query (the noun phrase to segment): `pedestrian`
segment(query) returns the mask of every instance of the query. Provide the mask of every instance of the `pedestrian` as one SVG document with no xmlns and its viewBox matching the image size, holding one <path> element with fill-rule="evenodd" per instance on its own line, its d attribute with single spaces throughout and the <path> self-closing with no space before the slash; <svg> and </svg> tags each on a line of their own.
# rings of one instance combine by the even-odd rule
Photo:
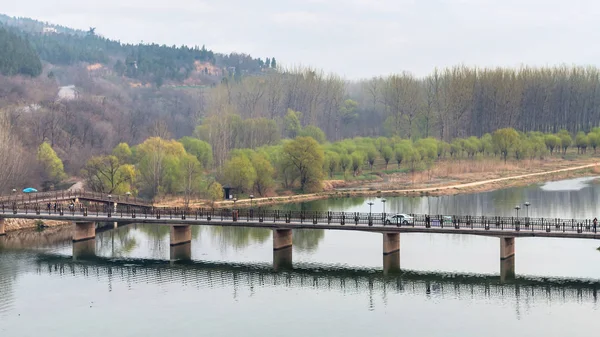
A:
<svg viewBox="0 0 600 337">
<path fill-rule="evenodd" d="M 47 206 L 48 212 L 50 212 L 51 208 L 51 203 L 49 202 L 48 201 Z"/>
<path fill-rule="evenodd" d="M 57 203 L 54 203 L 54 212 L 56 212 L 58 207 Z"/>
<path fill-rule="evenodd" d="M 595 233 L 597 229 L 597 223 L 598 221 L 596 217 L 593 219 L 593 227 Z"/>
</svg>

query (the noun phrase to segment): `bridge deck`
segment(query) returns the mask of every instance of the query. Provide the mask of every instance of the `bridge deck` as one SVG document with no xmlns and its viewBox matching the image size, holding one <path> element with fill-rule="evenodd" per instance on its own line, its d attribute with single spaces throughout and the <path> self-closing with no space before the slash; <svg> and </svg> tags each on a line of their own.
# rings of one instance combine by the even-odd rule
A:
<svg viewBox="0 0 600 337">
<path fill-rule="evenodd" d="M 535 237 L 600 239 L 600 234 L 590 220 L 560 219 L 520 219 L 496 217 L 454 217 L 451 222 L 446 223 L 434 219 L 429 221 L 423 216 L 416 216 L 410 223 L 386 224 L 382 215 L 365 213 L 297 212 L 260 211 L 255 213 L 251 211 L 238 212 L 229 210 L 222 210 L 217 213 L 200 210 L 175 213 L 173 210 L 154 210 L 149 213 L 93 213 L 79 212 L 57 213 L 17 209 L 0 213 L 0 218 L 14 218 L 41 219 L 80 222 L 102 222 L 143 223 L 163 225 L 191 225 L 247 227 L 282 229 L 321 229 L 369 232 L 459 234 L 504 237 Z"/>
</svg>

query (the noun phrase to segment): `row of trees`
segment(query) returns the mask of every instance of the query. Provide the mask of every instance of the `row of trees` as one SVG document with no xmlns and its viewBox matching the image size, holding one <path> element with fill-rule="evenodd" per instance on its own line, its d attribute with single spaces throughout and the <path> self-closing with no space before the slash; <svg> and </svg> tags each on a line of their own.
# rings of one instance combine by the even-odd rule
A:
<svg viewBox="0 0 600 337">
<path fill-rule="evenodd" d="M 17 34 L 0 26 L 0 50 L 0 73 L 6 76 L 17 75 L 25 75 L 35 77 L 42 73 L 42 65 L 40 59 L 35 51 L 31 46 L 28 41 Z"/>
</svg>

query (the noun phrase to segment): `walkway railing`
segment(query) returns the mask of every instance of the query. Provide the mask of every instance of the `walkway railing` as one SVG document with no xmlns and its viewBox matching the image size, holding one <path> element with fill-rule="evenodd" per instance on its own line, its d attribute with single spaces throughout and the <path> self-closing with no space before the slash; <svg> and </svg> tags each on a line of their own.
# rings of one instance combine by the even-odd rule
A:
<svg viewBox="0 0 600 337">
<path fill-rule="evenodd" d="M 0 203 L 9 204 L 15 203 L 20 205 L 27 204 L 34 204 L 51 202 L 52 203 L 62 201 L 80 199 L 78 200 L 97 201 L 109 203 L 110 202 L 117 202 L 117 204 L 125 204 L 149 207 L 151 207 L 153 202 L 143 199 L 132 196 L 123 195 L 109 194 L 79 190 L 75 191 L 67 191 L 63 190 L 59 191 L 42 192 L 12 195 L 0 196 Z"/>
<path fill-rule="evenodd" d="M 119 220 L 149 219 L 166 220 L 190 220 L 208 222 L 246 222 L 254 226 L 271 223 L 302 225 L 309 228 L 313 225 L 366 226 L 421 228 L 434 230 L 438 228 L 444 229 L 492 231 L 532 232 L 593 233 L 597 233 L 597 225 L 590 219 L 531 218 L 527 217 L 471 216 L 464 216 L 418 215 L 412 214 L 410 218 L 392 218 L 390 214 L 374 213 L 342 212 L 310 211 L 289 211 L 253 209 L 210 209 L 135 207 L 128 205 L 120 206 L 116 211 L 111 207 L 100 205 L 92 205 L 88 207 L 78 207 L 72 208 L 66 207 L 48 208 L 42 204 L 6 204 L 2 203 L 0 212 L 14 217 L 18 214 L 48 216 L 72 216 L 85 217 L 90 216 L 112 218 L 119 218 Z"/>
</svg>

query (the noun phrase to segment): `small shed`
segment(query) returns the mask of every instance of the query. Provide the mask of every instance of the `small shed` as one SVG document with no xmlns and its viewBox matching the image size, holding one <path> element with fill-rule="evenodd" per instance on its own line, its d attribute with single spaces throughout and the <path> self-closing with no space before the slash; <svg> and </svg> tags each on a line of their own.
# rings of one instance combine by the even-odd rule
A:
<svg viewBox="0 0 600 337">
<path fill-rule="evenodd" d="M 234 188 L 230 186 L 223 186 L 224 198 L 225 200 L 229 200 L 234 198 L 233 197 Z"/>
</svg>

